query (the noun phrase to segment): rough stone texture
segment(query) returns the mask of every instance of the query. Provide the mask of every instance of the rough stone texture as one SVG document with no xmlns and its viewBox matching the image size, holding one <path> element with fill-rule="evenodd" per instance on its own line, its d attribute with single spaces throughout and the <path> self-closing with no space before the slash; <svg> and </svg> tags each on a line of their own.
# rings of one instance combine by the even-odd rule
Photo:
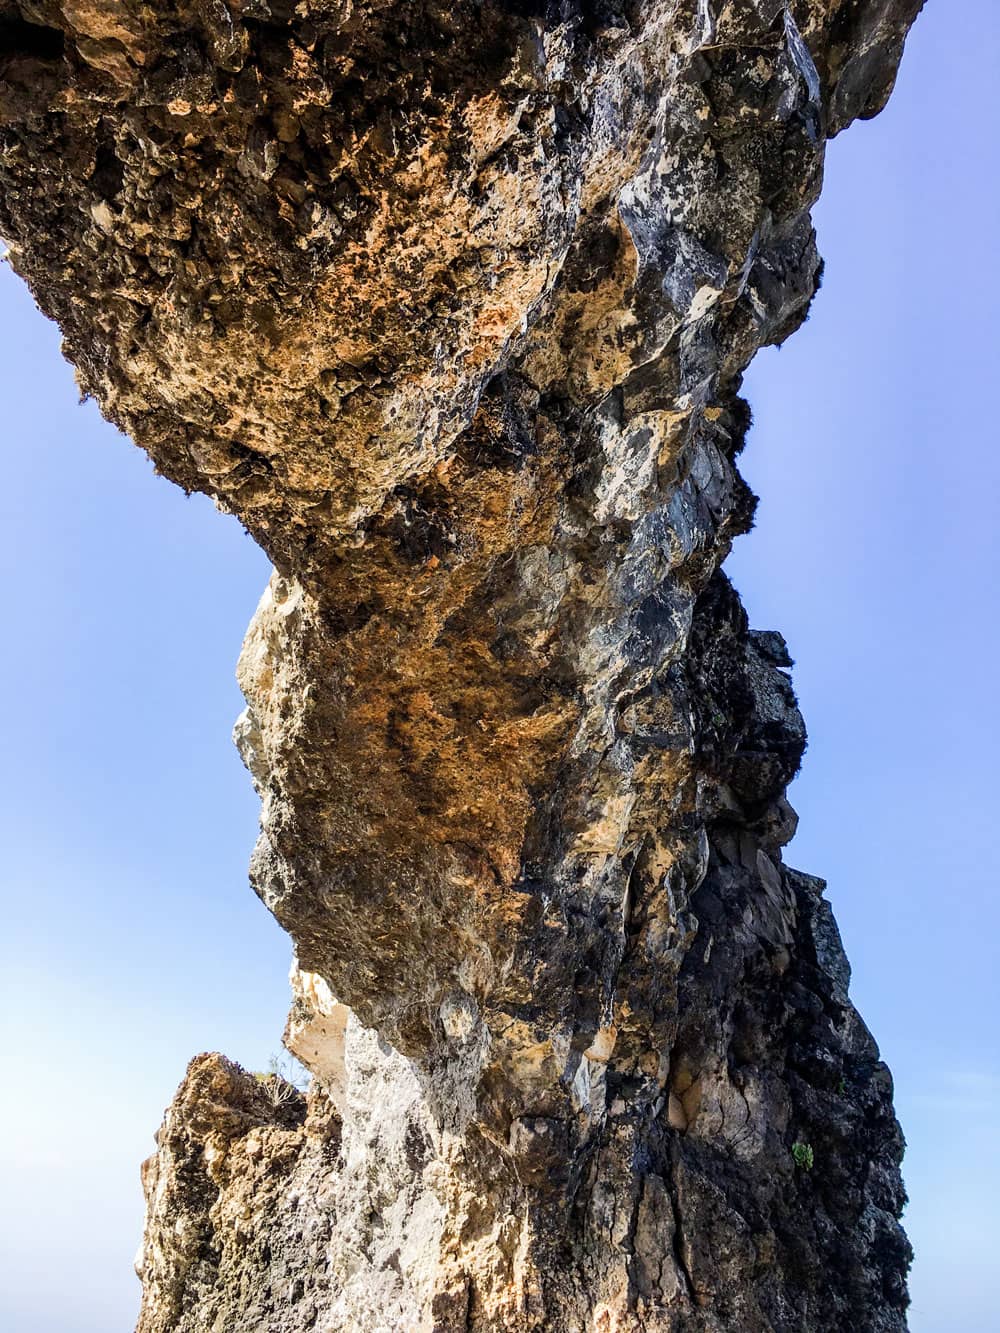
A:
<svg viewBox="0 0 1000 1333">
<path fill-rule="evenodd" d="M 287 1039 L 315 1073 L 308 1107 L 212 1055 L 194 1061 L 147 1164 L 141 1333 L 247 1330 L 895 1330 L 905 1328 L 907 1248 L 890 1077 L 847 995 L 848 968 L 820 882 L 781 863 L 796 820 L 783 795 L 806 744 L 780 635 L 752 632 L 720 565 L 755 506 L 734 465 L 750 420 L 739 378 L 756 350 L 795 331 L 820 280 L 809 210 L 820 188 L 824 139 L 884 104 L 917 0 L 630 0 L 443 4 L 413 0 L 0 1 L 0 229 L 42 308 L 60 322 L 82 386 L 171 479 L 237 514 L 276 564 L 238 667 L 248 705 L 235 734 L 264 804 L 252 883 L 293 939 L 298 962 Z"/>
</svg>

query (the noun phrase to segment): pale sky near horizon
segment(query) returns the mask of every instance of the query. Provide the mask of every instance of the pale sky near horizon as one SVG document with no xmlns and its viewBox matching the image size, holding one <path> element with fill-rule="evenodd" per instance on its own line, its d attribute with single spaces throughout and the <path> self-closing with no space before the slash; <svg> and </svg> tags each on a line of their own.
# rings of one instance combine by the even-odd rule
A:
<svg viewBox="0 0 1000 1333">
<path fill-rule="evenodd" d="M 810 320 L 782 350 L 763 353 L 746 379 L 756 421 L 741 466 L 761 499 L 756 532 L 740 541 L 727 567 L 757 627 L 780 629 L 788 638 L 811 745 L 790 796 L 802 819 L 787 861 L 826 878 L 854 971 L 853 996 L 896 1076 L 898 1113 L 907 1136 L 914 1333 L 999 1333 L 1000 1089 L 996 779 L 1000 470 L 996 408 L 998 175 L 994 72 L 1000 67 L 1000 4 L 968 0 L 961 25 L 952 6 L 932 0 L 911 35 L 895 96 L 881 118 L 852 128 L 829 148 L 826 192 L 814 215 L 828 271 Z M 258 1069 L 279 1046 L 287 1003 L 288 942 L 246 885 L 246 863 L 256 834 L 257 800 L 228 736 L 241 702 L 232 674 L 242 635 L 268 575 L 268 563 L 235 522 L 155 477 L 147 460 L 78 398 L 55 328 L 37 314 L 21 282 L 4 266 L 0 271 L 0 379 L 4 484 L 0 497 L 0 559 L 9 593 L 0 692 L 6 703 L 6 759 L 0 774 L 3 917 L 0 964 L 6 1081 L 0 1104 L 0 1328 L 5 1333 L 114 1333 L 132 1328 L 139 1296 L 130 1264 L 141 1234 L 140 1162 L 190 1056 L 214 1048 Z"/>
</svg>

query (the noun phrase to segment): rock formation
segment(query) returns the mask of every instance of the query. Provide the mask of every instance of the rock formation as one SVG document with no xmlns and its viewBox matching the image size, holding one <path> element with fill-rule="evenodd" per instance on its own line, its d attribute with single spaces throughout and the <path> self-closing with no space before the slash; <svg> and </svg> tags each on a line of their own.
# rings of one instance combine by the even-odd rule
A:
<svg viewBox="0 0 1000 1333">
<path fill-rule="evenodd" d="M 235 735 L 264 805 L 251 881 L 293 940 L 297 961 L 286 1041 L 315 1074 L 308 1098 L 211 1055 L 193 1061 L 147 1164 L 141 1333 L 333 1330 L 897 1330 L 905 1327 L 907 1243 L 899 1227 L 901 1146 L 887 1070 L 847 994 L 849 971 L 820 881 L 782 864 L 796 819 L 784 796 L 806 744 L 780 635 L 753 631 L 720 566 L 755 505 L 735 466 L 750 421 L 739 378 L 759 346 L 784 340 L 802 320 L 821 274 L 809 212 L 820 188 L 825 138 L 883 106 L 916 0 L 157 0 L 0 0 L 0 231 L 43 310 L 59 322 L 82 386 L 170 479 L 238 516 L 276 566 L 239 660 L 247 706 Z"/>
</svg>

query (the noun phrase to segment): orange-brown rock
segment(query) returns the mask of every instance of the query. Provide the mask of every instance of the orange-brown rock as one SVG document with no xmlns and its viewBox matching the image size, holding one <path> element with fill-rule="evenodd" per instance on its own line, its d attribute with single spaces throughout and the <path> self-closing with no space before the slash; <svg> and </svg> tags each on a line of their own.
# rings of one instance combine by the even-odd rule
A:
<svg viewBox="0 0 1000 1333">
<path fill-rule="evenodd" d="M 847 995 L 848 970 L 820 883 L 781 862 L 796 820 L 784 796 L 806 743 L 779 634 L 753 632 L 720 566 L 755 505 L 735 466 L 749 422 L 739 378 L 759 346 L 785 339 L 803 319 L 821 272 L 809 212 L 820 188 L 825 139 L 884 104 L 917 0 L 459 0 L 182 0 L 0 0 L 0 230 L 42 307 L 59 321 L 82 385 L 170 478 L 238 515 L 276 565 L 239 660 L 246 706 L 235 735 L 263 801 L 252 884 L 294 940 L 297 962 L 287 1040 L 315 1074 L 308 1105 L 212 1056 L 193 1062 L 148 1165 L 142 1333 L 333 1330 L 902 1330 L 909 1249 L 899 1226 L 901 1148 L 887 1071 Z"/>
</svg>

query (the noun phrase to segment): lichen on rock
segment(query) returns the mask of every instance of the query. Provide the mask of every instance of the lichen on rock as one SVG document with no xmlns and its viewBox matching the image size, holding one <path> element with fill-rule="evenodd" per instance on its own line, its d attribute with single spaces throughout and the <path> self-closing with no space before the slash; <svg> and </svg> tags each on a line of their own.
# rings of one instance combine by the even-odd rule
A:
<svg viewBox="0 0 1000 1333">
<path fill-rule="evenodd" d="M 908 1258 L 890 1077 L 846 993 L 849 973 L 821 883 L 781 861 L 796 819 L 784 795 L 806 745 L 781 635 L 752 630 L 721 565 L 756 503 L 735 467 L 750 422 L 740 377 L 759 347 L 784 340 L 803 320 L 821 273 L 811 221 L 827 137 L 883 105 L 918 0 L 587 0 L 437 3 L 433 0 L 186 0 L 182 4 L 0 0 L 0 232 L 43 309 L 59 321 L 82 386 L 171 480 L 237 515 L 276 565 L 239 659 L 246 706 L 235 735 L 263 804 L 251 882 L 294 941 L 293 1004 L 285 1039 L 315 1075 L 309 1097 L 268 1104 L 266 1089 L 218 1055 L 193 1061 L 147 1166 L 141 1333 L 247 1330 L 902 1330 Z"/>
</svg>

